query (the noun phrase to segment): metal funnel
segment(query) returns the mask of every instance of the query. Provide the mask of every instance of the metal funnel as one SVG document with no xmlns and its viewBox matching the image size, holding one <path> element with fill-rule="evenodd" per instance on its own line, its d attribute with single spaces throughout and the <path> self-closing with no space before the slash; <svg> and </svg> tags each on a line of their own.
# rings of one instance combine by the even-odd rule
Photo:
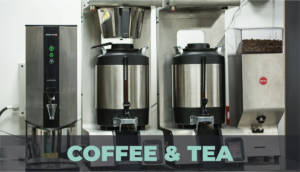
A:
<svg viewBox="0 0 300 172">
<path fill-rule="evenodd" d="M 144 10 L 143 8 L 133 7 L 117 7 L 115 8 L 99 8 L 97 12 L 98 12 L 98 14 L 100 25 L 101 31 L 104 39 L 105 38 L 131 38 L 136 39 L 140 37 L 141 33 L 144 15 Z"/>
</svg>

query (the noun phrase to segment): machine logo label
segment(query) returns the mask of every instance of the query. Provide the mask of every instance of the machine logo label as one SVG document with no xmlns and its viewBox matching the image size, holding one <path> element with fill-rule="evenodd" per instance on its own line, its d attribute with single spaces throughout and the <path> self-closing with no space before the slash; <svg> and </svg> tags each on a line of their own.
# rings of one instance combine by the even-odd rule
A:
<svg viewBox="0 0 300 172">
<path fill-rule="evenodd" d="M 259 79 L 259 83 L 262 85 L 266 85 L 268 83 L 268 79 L 266 77 L 262 77 Z"/>
<path fill-rule="evenodd" d="M 57 37 L 58 35 L 58 33 L 46 33 L 45 36 L 52 36 Z"/>
</svg>

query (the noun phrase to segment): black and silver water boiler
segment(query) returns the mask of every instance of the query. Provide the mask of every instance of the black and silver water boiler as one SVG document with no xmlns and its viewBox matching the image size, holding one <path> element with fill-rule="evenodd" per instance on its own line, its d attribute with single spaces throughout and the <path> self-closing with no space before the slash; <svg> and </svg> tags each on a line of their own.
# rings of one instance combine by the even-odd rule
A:
<svg viewBox="0 0 300 172">
<path fill-rule="evenodd" d="M 215 48 L 210 48 L 210 44 L 188 44 L 185 49 L 178 49 L 177 54 L 173 59 L 173 63 L 172 67 L 173 73 L 173 106 L 175 121 L 176 125 L 181 128 L 189 127 L 193 127 L 194 124 L 191 123 L 191 116 L 200 116 L 201 98 L 201 67 L 203 62 L 205 62 L 206 67 L 205 97 L 209 100 L 206 106 L 209 114 L 214 116 L 214 125 L 220 125 L 224 122 L 225 112 L 225 76 L 224 57 L 218 54 Z"/>
<path fill-rule="evenodd" d="M 124 109 L 127 105 L 129 117 L 138 119 L 138 128 L 144 128 L 148 124 L 149 104 L 149 58 L 142 53 L 141 49 L 135 49 L 132 44 L 112 44 L 110 49 L 102 49 L 102 53 L 98 56 L 97 63 L 97 123 L 104 129 L 109 129 L 114 127 L 114 119 L 119 118 L 125 118 Z"/>
</svg>

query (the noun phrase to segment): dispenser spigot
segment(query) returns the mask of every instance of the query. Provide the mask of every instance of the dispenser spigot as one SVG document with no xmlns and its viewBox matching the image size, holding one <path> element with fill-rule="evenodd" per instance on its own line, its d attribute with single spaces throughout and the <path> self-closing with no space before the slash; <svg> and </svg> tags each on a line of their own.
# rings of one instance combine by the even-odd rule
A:
<svg viewBox="0 0 300 172">
<path fill-rule="evenodd" d="M 51 96 L 53 97 L 49 97 L 49 103 L 54 102 L 56 100 L 55 96 Z"/>
<path fill-rule="evenodd" d="M 202 98 L 200 112 L 201 115 L 205 116 L 209 115 L 207 111 L 206 106 L 208 102 L 208 99 L 206 98 Z"/>
<path fill-rule="evenodd" d="M 199 125 L 212 126 L 214 125 L 214 116 L 209 114 L 206 108 L 207 102 L 208 104 L 208 99 L 205 97 L 206 93 L 205 89 L 206 83 L 206 59 L 204 58 L 205 59 L 201 59 L 201 73 L 200 77 L 201 81 L 201 92 L 200 96 L 201 100 L 200 114 L 198 115 L 191 115 L 190 118 L 190 124 L 192 125 L 196 125 L 196 131 L 198 131 L 199 127 Z"/>
<path fill-rule="evenodd" d="M 123 105 L 124 109 L 124 114 L 125 116 L 129 116 L 130 114 L 129 110 L 130 106 L 130 103 L 129 102 L 125 102 Z"/>
</svg>

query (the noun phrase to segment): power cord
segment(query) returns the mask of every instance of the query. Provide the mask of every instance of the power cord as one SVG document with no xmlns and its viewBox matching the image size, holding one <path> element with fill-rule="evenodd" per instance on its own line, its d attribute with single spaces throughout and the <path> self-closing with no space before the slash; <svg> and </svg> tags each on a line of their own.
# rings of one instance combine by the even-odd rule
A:
<svg viewBox="0 0 300 172">
<path fill-rule="evenodd" d="M 0 116 L 7 110 L 9 109 L 6 107 L 4 107 L 0 112 Z"/>
<path fill-rule="evenodd" d="M 0 114 L 0 118 L 2 116 L 4 112 L 10 109 L 14 111 L 20 110 L 19 109 L 19 107 L 13 106 L 8 106 L 4 107 L 2 110 L 1 108 Z M 8 135 L 19 137 L 19 136 L 16 135 L 3 130 L 0 130 L 1 133 L 4 133 Z"/>
<path fill-rule="evenodd" d="M 4 112 L 9 109 L 13 109 L 11 110 L 15 111 L 19 110 L 19 107 L 9 106 L 7 106 L 3 108 L 0 112 L 0 118 Z"/>
</svg>

